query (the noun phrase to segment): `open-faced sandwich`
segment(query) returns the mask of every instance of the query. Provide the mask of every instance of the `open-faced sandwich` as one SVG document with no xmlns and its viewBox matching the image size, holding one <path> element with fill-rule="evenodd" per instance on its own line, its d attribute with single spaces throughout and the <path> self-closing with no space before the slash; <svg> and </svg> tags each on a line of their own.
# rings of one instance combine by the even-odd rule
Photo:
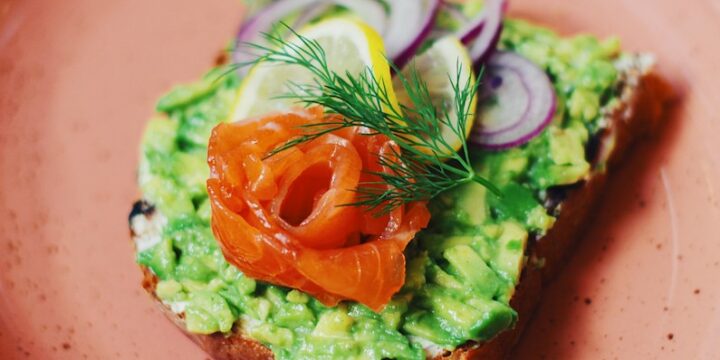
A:
<svg viewBox="0 0 720 360">
<path fill-rule="evenodd" d="M 142 196 L 130 213 L 130 225 L 146 289 L 162 306 L 170 317 L 216 359 L 357 359 L 499 358 L 507 355 L 531 315 L 544 284 L 557 272 L 597 199 L 608 173 L 634 140 L 654 127 L 664 95 L 651 73 L 652 57 L 621 52 L 618 39 L 599 40 L 589 35 L 562 37 L 548 29 L 503 15 L 507 4 L 499 0 L 444 2 L 437 0 L 278 0 L 261 5 L 247 18 L 230 50 L 232 60 L 219 64 L 197 82 L 176 87 L 157 102 L 158 115 L 149 122 L 142 144 L 139 180 Z"/>
</svg>

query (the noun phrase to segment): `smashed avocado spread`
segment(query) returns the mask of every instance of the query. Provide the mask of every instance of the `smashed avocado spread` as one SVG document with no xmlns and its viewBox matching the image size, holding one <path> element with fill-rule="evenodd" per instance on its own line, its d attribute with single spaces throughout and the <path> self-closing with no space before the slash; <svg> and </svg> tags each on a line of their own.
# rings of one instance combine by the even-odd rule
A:
<svg viewBox="0 0 720 360">
<path fill-rule="evenodd" d="M 618 42 L 613 39 L 601 42 L 589 36 L 562 38 L 550 31 L 515 19 L 506 21 L 499 48 L 520 53 L 546 70 L 552 79 L 558 98 L 558 110 L 552 124 L 526 145 L 498 152 L 473 150 L 474 166 L 504 192 L 502 200 L 477 184 L 468 184 L 436 197 L 429 205 L 432 215 L 431 223 L 406 249 L 407 275 L 404 287 L 381 312 L 376 313 L 357 303 L 345 302 L 331 309 L 302 292 L 266 284 L 247 277 L 225 261 L 210 228 L 210 210 L 205 183 L 209 173 L 206 161 L 208 138 L 213 127 L 228 117 L 240 80 L 233 74 L 214 82 L 222 70 L 213 68 L 200 82 L 177 87 L 158 101 L 159 116 L 149 122 L 143 141 L 139 180 L 144 199 L 156 207 L 162 235 L 138 245 L 137 261 L 158 276 L 157 296 L 177 313 L 184 312 L 187 331 L 202 334 L 239 330 L 269 347 L 278 359 L 304 358 L 423 359 L 426 355 L 423 349 L 452 349 L 470 340 L 486 340 L 513 326 L 518 314 L 508 305 L 526 260 L 524 255 L 529 236 L 542 236 L 556 221 L 544 206 L 548 188 L 578 183 L 591 171 L 585 150 L 590 138 L 601 129 L 602 109 L 616 101 Z"/>
</svg>

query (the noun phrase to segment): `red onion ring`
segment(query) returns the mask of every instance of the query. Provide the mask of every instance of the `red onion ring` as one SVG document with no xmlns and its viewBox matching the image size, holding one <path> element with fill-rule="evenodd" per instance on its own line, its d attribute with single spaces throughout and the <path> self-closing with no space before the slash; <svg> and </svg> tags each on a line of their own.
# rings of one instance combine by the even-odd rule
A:
<svg viewBox="0 0 720 360">
<path fill-rule="evenodd" d="M 518 146 L 526 143 L 540 133 L 552 120 L 555 114 L 556 106 L 556 97 L 552 83 L 545 72 L 529 60 L 515 53 L 502 51 L 498 51 L 489 58 L 486 64 L 486 80 L 481 92 L 481 102 L 487 104 L 484 108 L 479 108 L 477 118 L 469 140 L 473 143 L 489 149 L 503 149 Z"/>
<path fill-rule="evenodd" d="M 274 25 L 294 12 L 303 10 L 303 12 L 292 25 L 296 29 L 301 27 L 321 14 L 322 10 L 333 4 L 344 6 L 362 18 L 372 27 L 381 32 L 386 26 L 387 18 L 384 8 L 377 2 L 373 0 L 279 0 L 271 3 L 261 9 L 253 16 L 243 23 L 236 37 L 236 49 L 233 54 L 234 62 L 240 64 L 246 63 L 256 58 L 259 54 L 254 54 L 246 49 L 241 49 L 243 44 L 266 44 L 265 40 L 262 35 L 270 31 Z M 247 67 L 241 67 L 237 70 L 242 74 L 248 71 Z"/>
<path fill-rule="evenodd" d="M 440 8 L 441 0 L 395 0 L 391 2 L 391 11 L 389 21 L 389 26 L 383 36 L 388 57 L 392 59 L 399 68 L 405 65 L 415 54 L 417 50 L 430 33 L 434 25 L 436 16 Z"/>
<path fill-rule="evenodd" d="M 265 44 L 262 34 L 270 31 L 273 25 L 293 12 L 298 11 L 312 5 L 315 5 L 320 1 L 316 0 L 280 0 L 271 3 L 261 9 L 253 16 L 243 23 L 236 37 L 236 49 L 233 53 L 233 61 L 239 64 L 243 64 L 252 60 L 257 57 L 257 54 L 253 54 L 247 49 L 240 49 L 243 44 L 253 43 L 258 44 Z M 247 67 L 243 66 L 238 69 L 242 75 L 248 71 Z"/>
<path fill-rule="evenodd" d="M 397 66 L 401 67 L 411 58 L 430 33 L 434 24 L 436 16 L 442 0 L 421 0 L 420 7 L 417 0 L 394 0 L 391 4 L 390 15 L 386 14 L 382 5 L 377 0 L 277 0 L 259 11 L 242 25 L 236 37 L 236 45 L 251 43 L 258 44 L 265 44 L 262 34 L 271 30 L 273 25 L 294 12 L 303 10 L 299 18 L 291 25 L 297 29 L 320 15 L 322 10 L 333 4 L 346 7 L 361 18 L 384 37 L 388 59 L 393 59 Z M 237 46 L 233 56 L 234 62 L 240 64 L 248 62 L 259 56 Z M 239 69 L 241 75 L 247 71 L 246 66 Z"/>
<path fill-rule="evenodd" d="M 463 43 L 468 46 L 471 59 L 477 64 L 485 60 L 487 57 L 495 48 L 501 32 L 504 12 L 508 3 L 504 0 L 486 0 L 483 8 L 478 15 L 457 31 L 457 35 Z"/>
</svg>

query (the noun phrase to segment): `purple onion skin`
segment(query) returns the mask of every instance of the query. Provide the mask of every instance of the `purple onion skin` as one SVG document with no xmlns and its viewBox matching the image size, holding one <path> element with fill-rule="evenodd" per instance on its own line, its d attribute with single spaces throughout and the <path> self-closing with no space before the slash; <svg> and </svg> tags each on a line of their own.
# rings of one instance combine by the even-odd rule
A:
<svg viewBox="0 0 720 360">
<path fill-rule="evenodd" d="M 503 25 L 501 24 L 498 30 L 495 34 L 493 38 L 490 42 L 490 45 L 483 55 L 482 55 L 474 62 L 477 70 L 478 68 L 478 71 L 497 50 L 497 45 L 499 42 L 503 29 Z"/>
<path fill-rule="evenodd" d="M 532 103 L 539 104 L 541 111 L 534 116 L 526 111 L 519 117 L 510 119 L 504 123 L 513 125 L 494 131 L 483 131 L 481 121 L 477 122 L 471 132 L 469 142 L 484 149 L 491 150 L 502 150 L 523 145 L 540 134 L 552 121 L 557 111 L 557 96 L 550 80 L 546 72 L 528 59 L 516 53 L 508 52 L 500 52 L 494 66 L 504 67 L 515 72 L 520 76 L 524 86 L 523 94 L 508 94 L 504 96 L 524 96 L 528 98 L 532 107 Z M 522 125 L 530 125 L 527 134 L 522 129 Z M 528 88 L 528 84 L 534 85 Z M 544 106 L 541 104 L 549 104 Z"/>
<path fill-rule="evenodd" d="M 462 35 L 461 39 L 460 39 L 462 43 L 466 45 L 472 42 L 482 31 L 485 25 L 485 21 L 482 21 L 475 27 L 463 35 Z"/>
<path fill-rule="evenodd" d="M 263 17 L 272 12 L 281 9 L 285 6 L 292 7 L 291 11 L 282 12 L 278 19 L 297 9 L 308 6 L 324 2 L 321 0 L 281 0 L 272 2 L 242 23 L 237 33 L 235 40 L 235 50 L 233 51 L 232 58 L 235 63 L 242 64 L 251 60 L 252 56 L 242 51 L 241 48 L 248 43 L 256 42 L 261 33 L 270 30 L 262 28 Z M 249 70 L 247 66 L 240 66 L 237 71 L 240 75 L 244 75 Z M 258 25 L 259 21 L 262 24 Z"/>
<path fill-rule="evenodd" d="M 483 11 L 483 15 L 480 19 L 476 19 L 478 23 L 477 27 L 466 34 L 461 35 L 462 39 L 469 38 L 467 46 L 470 51 L 472 59 L 476 65 L 484 62 L 494 51 L 500 38 L 503 27 L 503 16 L 507 7 L 507 0 L 488 0 Z M 477 28 L 480 28 L 476 35 L 471 39 L 469 35 L 477 30 Z M 479 50 L 474 49 L 480 41 L 482 46 Z M 492 32 L 490 38 L 484 37 L 488 32 Z"/>
<path fill-rule="evenodd" d="M 431 0 L 431 5 L 429 15 L 426 16 L 425 21 L 421 30 L 410 45 L 397 56 L 393 60 L 394 64 L 399 68 L 401 68 L 409 62 L 416 53 L 417 50 L 432 31 L 435 21 L 441 5 L 441 0 Z"/>
<path fill-rule="evenodd" d="M 238 31 L 235 39 L 236 43 L 236 48 L 232 55 L 234 63 L 245 63 L 254 57 L 239 50 L 244 45 L 248 43 L 258 42 L 262 43 L 261 33 L 269 31 L 274 22 L 278 21 L 284 17 L 295 11 L 304 11 L 295 23 L 291 25 L 296 29 L 301 27 L 314 18 L 318 16 L 326 9 L 334 4 L 345 5 L 343 2 L 336 0 L 278 0 L 269 4 L 243 22 Z M 248 71 L 247 67 L 240 67 L 237 71 L 242 75 Z M 270 24 L 266 17 L 275 15 L 270 18 Z M 360 1 L 375 1 L 373 0 L 357 0 Z"/>
<path fill-rule="evenodd" d="M 482 32 L 486 27 L 488 21 L 493 15 L 497 16 L 497 14 L 488 14 L 487 9 L 488 7 L 486 3 L 486 8 L 482 10 L 478 17 L 471 20 L 465 20 L 469 22 L 473 21 L 475 22 L 470 29 L 457 33 L 458 36 L 463 44 L 470 45 Z M 508 2 L 505 0 L 488 0 L 497 3 L 489 5 L 490 9 L 495 8 L 493 5 L 497 5 L 497 7 L 500 12 L 500 18 L 505 13 L 508 7 Z M 491 41 L 490 47 L 496 45 Z M 502 23 L 502 19 L 499 19 L 498 23 Z"/>
<path fill-rule="evenodd" d="M 505 143 L 495 144 L 481 144 L 476 142 L 470 141 L 470 143 L 485 150 L 496 151 L 506 150 L 512 148 L 524 145 L 534 138 L 541 134 L 547 127 L 552 121 L 557 110 L 557 102 L 556 97 L 553 97 L 550 113 L 546 118 L 535 130 L 524 136 L 514 141 Z"/>
<path fill-rule="evenodd" d="M 245 38 L 244 34 L 248 32 L 248 27 L 252 27 L 257 20 L 253 17 L 252 17 L 245 21 L 244 21 L 237 33 L 235 40 L 235 48 L 232 54 L 232 58 L 234 63 L 243 63 L 248 59 L 245 59 L 246 54 L 242 53 L 239 49 L 243 46 L 250 40 Z M 237 70 L 244 73 L 243 68 Z"/>
</svg>

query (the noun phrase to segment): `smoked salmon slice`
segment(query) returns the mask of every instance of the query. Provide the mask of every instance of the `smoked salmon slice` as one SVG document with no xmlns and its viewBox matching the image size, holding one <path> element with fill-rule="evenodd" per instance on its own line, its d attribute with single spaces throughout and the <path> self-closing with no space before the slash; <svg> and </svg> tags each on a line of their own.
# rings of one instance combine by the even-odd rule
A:
<svg viewBox="0 0 720 360">
<path fill-rule="evenodd" d="M 379 181 L 373 173 L 390 171 L 378 164 L 378 157 L 400 151 L 383 135 L 371 135 L 361 128 L 344 128 L 269 156 L 273 149 L 304 133 L 303 125 L 324 123 L 336 115 L 326 115 L 320 106 L 241 122 L 220 124 L 213 130 L 209 144 L 208 161 L 211 172 L 207 185 L 212 207 L 212 230 L 227 260 L 250 277 L 307 292 L 330 307 L 343 300 L 354 300 L 379 312 L 403 285 L 405 278 L 405 264 L 404 249 L 420 230 L 428 225 L 430 215 L 424 202 L 406 204 L 379 218 L 365 208 L 345 205 L 357 202 L 356 190 L 359 184 Z"/>
</svg>

